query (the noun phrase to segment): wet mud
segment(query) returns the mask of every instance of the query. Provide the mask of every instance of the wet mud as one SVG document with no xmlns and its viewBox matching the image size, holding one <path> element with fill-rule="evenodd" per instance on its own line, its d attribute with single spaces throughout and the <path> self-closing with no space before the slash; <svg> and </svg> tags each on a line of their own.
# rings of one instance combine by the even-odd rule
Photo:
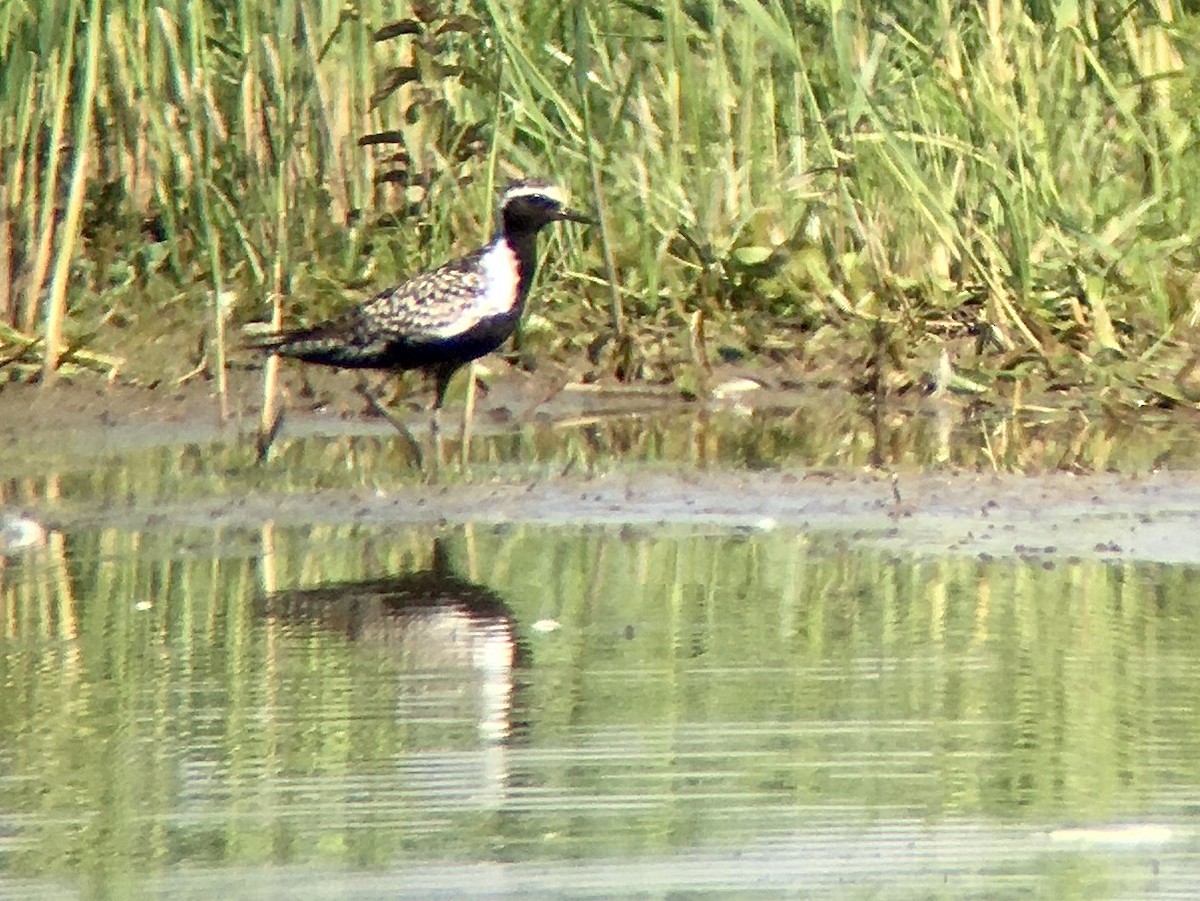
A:
<svg viewBox="0 0 1200 901">
<path fill-rule="evenodd" d="M 289 525 L 340 522 L 371 524 L 527 523 L 648 528 L 837 530 L 848 540 L 880 544 L 904 552 L 946 553 L 1052 561 L 1069 558 L 1200 563 L 1200 478 L 1189 464 L 1191 424 L 1172 421 L 1166 443 L 1185 468 L 1161 468 L 1152 454 L 1126 472 L 1087 471 L 1054 465 L 1073 438 L 1051 438 L 1024 425 L 1019 434 L 1043 456 L 1033 472 L 1003 472 L 936 461 L 928 466 L 902 448 L 898 429 L 882 437 L 869 411 L 856 410 L 854 420 L 821 422 L 820 411 L 853 404 L 845 397 L 741 391 L 709 404 L 685 404 L 664 389 L 569 385 L 510 374 L 496 380 L 481 402 L 472 441 L 508 434 L 532 422 L 549 429 L 580 428 L 593 445 L 603 424 L 617 423 L 636 436 L 641 422 L 666 417 L 665 432 L 693 430 L 702 418 L 725 416 L 736 452 L 718 451 L 681 460 L 622 459 L 620 449 L 600 447 L 599 465 L 471 466 L 442 478 L 417 470 L 388 479 L 386 464 L 372 486 L 274 490 L 272 477 L 260 478 L 249 491 L 237 484 L 175 499 L 159 495 L 119 505 L 27 492 L 5 500 L 54 528 L 106 525 L 132 529 L 194 525 L 252 527 L 271 520 Z M 0 474 L 27 480 L 55 470 L 120 465 L 124 456 L 145 448 L 189 447 L 204 456 L 222 442 L 249 443 L 256 424 L 259 379 L 250 371 L 233 379 L 229 419 L 221 423 L 210 384 L 201 379 L 164 389 L 65 381 L 49 388 L 11 387 L 0 393 L 0 441 L 6 446 Z M 382 446 L 396 442 L 396 432 L 386 421 L 368 418 L 345 380 L 330 379 L 314 390 L 294 382 L 285 390 L 285 441 L 369 437 Z M 774 461 L 770 449 L 782 446 L 778 423 L 786 423 L 804 442 L 815 432 L 829 444 L 875 440 L 876 448 L 846 458 L 849 465 L 827 467 L 811 449 Z M 941 418 L 967 415 L 951 405 L 937 410 L 888 410 L 883 416 L 904 420 L 912 431 Z M 401 408 L 425 441 L 429 421 L 418 396 Z M 1113 430 L 1092 435 L 1107 448 L 1140 439 Z M 458 408 L 447 410 L 445 430 L 456 433 Z M 244 457 L 227 467 L 251 470 L 255 464 Z M 751 441 L 740 429 L 769 446 L 745 450 Z M 934 444 L 955 441 L 953 427 Z"/>
</svg>

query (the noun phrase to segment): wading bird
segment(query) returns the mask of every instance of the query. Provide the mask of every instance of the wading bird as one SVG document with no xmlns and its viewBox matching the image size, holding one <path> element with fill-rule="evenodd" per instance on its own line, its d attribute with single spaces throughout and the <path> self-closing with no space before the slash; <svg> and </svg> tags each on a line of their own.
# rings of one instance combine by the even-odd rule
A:
<svg viewBox="0 0 1200 901">
<path fill-rule="evenodd" d="M 594 220 L 567 207 L 563 191 L 543 181 L 522 181 L 510 185 L 499 200 L 497 231 L 485 245 L 468 254 L 383 291 L 342 317 L 308 327 L 257 336 L 249 341 L 255 348 L 310 363 L 339 368 L 396 371 L 419 369 L 433 375 L 435 382 L 434 411 L 441 409 L 450 379 L 460 367 L 498 348 L 513 333 L 522 313 L 536 267 L 536 236 L 543 227 L 558 220 L 592 224 Z"/>
</svg>

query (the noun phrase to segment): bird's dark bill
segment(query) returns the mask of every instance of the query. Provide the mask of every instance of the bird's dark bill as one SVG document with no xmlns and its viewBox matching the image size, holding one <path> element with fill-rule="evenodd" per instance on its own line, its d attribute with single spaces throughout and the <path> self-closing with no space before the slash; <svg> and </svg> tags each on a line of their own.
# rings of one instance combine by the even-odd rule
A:
<svg viewBox="0 0 1200 901">
<path fill-rule="evenodd" d="M 584 224 L 593 225 L 600 224 L 595 217 L 587 215 L 581 212 L 567 208 L 563 208 L 558 214 L 558 218 L 562 220 L 576 222 Z"/>
</svg>

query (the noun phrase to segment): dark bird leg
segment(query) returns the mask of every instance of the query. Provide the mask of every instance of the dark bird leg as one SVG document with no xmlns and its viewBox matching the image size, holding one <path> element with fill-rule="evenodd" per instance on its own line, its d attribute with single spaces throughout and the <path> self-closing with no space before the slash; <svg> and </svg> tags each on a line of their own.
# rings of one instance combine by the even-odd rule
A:
<svg viewBox="0 0 1200 901">
<path fill-rule="evenodd" d="M 439 410 L 443 407 L 446 393 L 452 378 L 461 365 L 457 362 L 439 365 L 434 371 L 435 381 L 434 411 Z"/>
<path fill-rule="evenodd" d="M 436 386 L 433 427 L 436 433 L 439 427 L 440 411 L 444 405 L 445 395 L 451 379 L 464 364 L 468 372 L 468 380 L 460 431 L 460 460 L 463 465 L 467 463 L 468 447 L 472 431 L 476 392 L 475 365 L 473 360 L 465 364 L 454 363 L 444 365 L 435 370 Z"/>
<path fill-rule="evenodd" d="M 363 380 L 357 382 L 355 390 L 365 401 L 370 409 L 395 428 L 404 444 L 409 454 L 416 461 L 418 469 L 424 469 L 424 455 L 419 442 L 415 438 L 406 424 L 395 416 L 384 406 L 379 401 Z"/>
<path fill-rule="evenodd" d="M 441 413 L 450 381 L 460 366 L 456 361 L 438 365 L 433 371 L 435 383 L 435 390 L 431 421 L 431 433 L 434 445 L 434 453 L 436 462 L 439 466 L 442 458 Z"/>
</svg>

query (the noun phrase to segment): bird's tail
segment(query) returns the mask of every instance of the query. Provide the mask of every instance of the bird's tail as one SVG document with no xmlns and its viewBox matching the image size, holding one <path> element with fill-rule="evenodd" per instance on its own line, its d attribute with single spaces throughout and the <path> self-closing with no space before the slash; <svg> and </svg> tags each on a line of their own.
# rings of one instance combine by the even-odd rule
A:
<svg viewBox="0 0 1200 901">
<path fill-rule="evenodd" d="M 339 334 L 327 325 L 308 328 L 287 329 L 273 332 L 264 322 L 247 326 L 243 334 L 243 346 L 249 349 L 270 353 L 301 357 L 313 352 L 326 352 L 339 344 Z"/>
<path fill-rule="evenodd" d="M 270 326 L 264 323 L 253 323 L 244 330 L 242 337 L 242 346 L 247 349 L 271 353 L 280 351 L 297 337 L 297 331 L 270 331 Z"/>
<path fill-rule="evenodd" d="M 326 323 L 315 327 L 278 331 L 246 330 L 242 344 L 248 349 L 289 357 L 312 363 L 347 368 L 373 368 L 378 366 L 377 349 L 371 346 L 362 346 L 353 340 L 353 336 L 338 328 L 336 324 Z"/>
</svg>

